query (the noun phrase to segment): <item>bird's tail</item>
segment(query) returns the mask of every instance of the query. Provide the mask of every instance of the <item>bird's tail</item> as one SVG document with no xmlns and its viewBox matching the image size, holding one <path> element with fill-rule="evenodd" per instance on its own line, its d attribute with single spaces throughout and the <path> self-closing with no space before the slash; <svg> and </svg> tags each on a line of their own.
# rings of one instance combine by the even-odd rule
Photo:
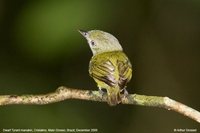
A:
<svg viewBox="0 0 200 133">
<path fill-rule="evenodd" d="M 115 87 L 110 87 L 112 88 L 107 89 L 108 99 L 108 103 L 110 106 L 114 106 L 120 103 L 121 103 L 121 99 L 120 90 L 118 87 L 113 88 Z"/>
</svg>

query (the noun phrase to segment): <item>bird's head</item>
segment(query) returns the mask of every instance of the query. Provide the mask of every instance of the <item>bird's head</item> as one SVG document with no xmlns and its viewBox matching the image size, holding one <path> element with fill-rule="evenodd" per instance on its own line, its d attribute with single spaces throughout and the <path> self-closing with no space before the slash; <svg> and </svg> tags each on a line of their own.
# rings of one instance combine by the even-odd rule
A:
<svg viewBox="0 0 200 133">
<path fill-rule="evenodd" d="M 114 36 L 109 33 L 99 30 L 93 30 L 87 31 L 79 30 L 80 33 L 86 38 L 91 49 L 94 56 L 95 55 L 101 53 L 115 51 L 122 51 L 122 48 L 118 40 Z"/>
</svg>

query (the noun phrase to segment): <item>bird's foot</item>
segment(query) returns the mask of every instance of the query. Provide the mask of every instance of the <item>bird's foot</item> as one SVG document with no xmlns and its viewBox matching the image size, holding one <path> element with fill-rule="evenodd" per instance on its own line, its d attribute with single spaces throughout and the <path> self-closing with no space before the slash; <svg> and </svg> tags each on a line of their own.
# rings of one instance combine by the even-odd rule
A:
<svg viewBox="0 0 200 133">
<path fill-rule="evenodd" d="M 123 92 L 123 96 L 124 98 L 128 96 L 129 93 L 128 92 L 126 89 L 126 88 L 122 89 L 121 92 Z"/>
<path fill-rule="evenodd" d="M 101 99 L 103 99 L 103 95 L 104 96 L 106 92 L 103 91 L 101 87 L 99 87 L 99 92 L 101 96 Z"/>
<path fill-rule="evenodd" d="M 127 96 L 129 94 L 127 90 L 124 88 L 124 95 Z"/>
</svg>

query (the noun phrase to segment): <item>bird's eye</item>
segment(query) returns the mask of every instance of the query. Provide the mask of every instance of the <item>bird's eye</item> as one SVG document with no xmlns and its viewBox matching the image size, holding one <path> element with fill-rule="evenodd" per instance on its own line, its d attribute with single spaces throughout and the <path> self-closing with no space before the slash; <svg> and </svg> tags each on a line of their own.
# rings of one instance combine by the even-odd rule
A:
<svg viewBox="0 0 200 133">
<path fill-rule="evenodd" d="M 93 41 L 91 41 L 91 45 L 94 46 L 95 44 L 95 42 Z"/>
</svg>

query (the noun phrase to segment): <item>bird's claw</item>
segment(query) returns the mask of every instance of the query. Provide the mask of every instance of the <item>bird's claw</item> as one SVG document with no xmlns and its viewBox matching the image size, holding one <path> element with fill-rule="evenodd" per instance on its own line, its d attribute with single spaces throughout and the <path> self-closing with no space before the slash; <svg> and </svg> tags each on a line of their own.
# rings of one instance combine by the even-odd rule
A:
<svg viewBox="0 0 200 133">
<path fill-rule="evenodd" d="M 129 93 L 128 92 L 126 89 L 126 88 L 122 89 L 121 92 L 123 92 L 123 96 L 124 98 L 128 96 Z"/>
<path fill-rule="evenodd" d="M 103 99 L 103 97 L 105 94 L 105 92 L 100 88 L 99 87 L 99 92 L 101 96 L 101 99 Z"/>
<path fill-rule="evenodd" d="M 127 90 L 124 88 L 124 96 L 127 96 L 129 94 Z"/>
</svg>

